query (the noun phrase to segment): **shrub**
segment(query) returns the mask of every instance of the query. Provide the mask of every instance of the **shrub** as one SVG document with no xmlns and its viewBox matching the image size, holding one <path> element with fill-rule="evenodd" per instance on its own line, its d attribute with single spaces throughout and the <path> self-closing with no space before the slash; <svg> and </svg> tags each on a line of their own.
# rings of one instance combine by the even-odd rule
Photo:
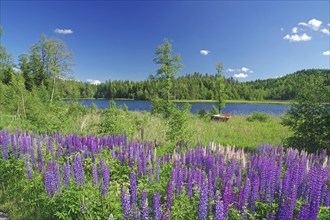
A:
<svg viewBox="0 0 330 220">
<path fill-rule="evenodd" d="M 208 115 L 206 110 L 204 109 L 200 109 L 198 112 L 198 114 L 200 118 L 204 118 Z"/>
<path fill-rule="evenodd" d="M 329 127 L 330 121 L 330 90 L 328 84 L 328 82 L 321 78 L 315 78 L 302 83 L 301 88 L 294 103 L 292 104 L 292 108 L 288 111 L 283 118 L 282 124 L 289 127 L 293 131 L 293 135 L 286 139 L 285 145 L 289 147 L 295 147 L 299 149 L 304 149 L 310 152 L 315 152 L 322 149 L 330 150 L 330 131 Z"/>
<path fill-rule="evenodd" d="M 219 111 L 217 107 L 213 105 L 212 106 L 212 107 L 209 112 L 212 116 L 213 115 L 219 114 Z"/>
<path fill-rule="evenodd" d="M 253 113 L 246 117 L 246 120 L 250 122 L 257 121 L 261 122 L 265 122 L 271 117 L 265 113 L 257 112 L 253 112 Z"/>
<path fill-rule="evenodd" d="M 192 107 L 188 104 L 185 104 L 182 110 L 178 107 L 169 108 L 170 112 L 168 120 L 169 129 L 166 135 L 168 140 L 169 140 L 173 141 L 177 143 L 181 141 L 183 142 L 189 140 L 189 136 L 190 134 L 188 128 L 188 124 L 190 113 L 190 107 Z"/>
</svg>

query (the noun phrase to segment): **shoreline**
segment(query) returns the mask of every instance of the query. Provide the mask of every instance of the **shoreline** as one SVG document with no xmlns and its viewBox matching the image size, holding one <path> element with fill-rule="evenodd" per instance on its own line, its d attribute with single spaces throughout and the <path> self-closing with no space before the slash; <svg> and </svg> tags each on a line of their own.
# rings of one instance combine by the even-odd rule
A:
<svg viewBox="0 0 330 220">
<path fill-rule="evenodd" d="M 235 104 L 273 104 L 286 105 L 290 105 L 292 102 L 292 100 L 281 101 L 279 100 L 259 100 L 255 101 L 245 100 L 226 100 L 226 103 Z M 74 100 L 105 100 L 124 101 L 151 101 L 149 100 L 140 100 L 125 98 L 105 99 L 107 98 L 78 98 Z M 215 100 L 170 100 L 176 103 L 215 103 L 216 105 L 217 101 Z M 71 99 L 65 98 L 61 99 L 64 100 L 69 100 Z"/>
</svg>

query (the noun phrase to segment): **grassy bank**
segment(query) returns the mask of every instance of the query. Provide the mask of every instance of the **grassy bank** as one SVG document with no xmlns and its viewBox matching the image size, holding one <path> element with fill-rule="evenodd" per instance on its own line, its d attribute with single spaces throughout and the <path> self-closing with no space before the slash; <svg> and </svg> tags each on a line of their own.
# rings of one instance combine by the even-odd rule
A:
<svg viewBox="0 0 330 220">
<path fill-rule="evenodd" d="M 7 115 L 0 115 L 0 129 L 5 128 L 12 130 L 16 128 L 34 130 L 42 132 L 47 131 L 49 132 L 56 131 L 63 133 L 72 133 L 76 132 L 82 135 L 93 133 L 98 135 L 107 134 L 116 134 L 126 132 L 130 137 L 142 139 L 156 141 L 163 145 L 172 146 L 175 144 L 167 140 L 166 134 L 168 130 L 168 122 L 160 116 L 152 115 L 148 112 L 138 112 L 124 111 L 121 109 L 116 109 L 114 116 L 110 118 L 103 111 L 97 110 L 86 109 L 83 111 L 74 111 L 81 113 L 73 114 L 47 114 L 48 120 L 43 120 L 42 123 L 36 124 L 32 121 L 22 118 L 13 118 Z M 289 130 L 281 124 L 281 118 L 278 116 L 269 116 L 266 122 L 255 121 L 251 122 L 247 121 L 247 116 L 232 116 L 228 122 L 212 122 L 209 117 L 201 118 L 197 115 L 189 114 L 188 121 L 189 143 L 194 145 L 200 142 L 205 145 L 212 141 L 225 145 L 231 145 L 239 147 L 247 147 L 252 148 L 265 143 L 276 145 L 281 145 L 284 139 L 290 135 Z"/>
</svg>

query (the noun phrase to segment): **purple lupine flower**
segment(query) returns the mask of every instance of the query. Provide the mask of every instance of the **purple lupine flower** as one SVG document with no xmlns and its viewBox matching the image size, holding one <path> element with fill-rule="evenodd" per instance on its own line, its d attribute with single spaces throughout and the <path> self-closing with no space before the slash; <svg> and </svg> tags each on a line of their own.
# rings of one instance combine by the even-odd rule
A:
<svg viewBox="0 0 330 220">
<path fill-rule="evenodd" d="M 183 176 L 182 169 L 179 169 L 177 178 L 176 191 L 178 195 L 180 195 L 182 191 L 183 185 Z"/>
<path fill-rule="evenodd" d="M 62 149 L 61 145 L 59 145 L 56 150 L 56 159 L 59 159 L 61 157 L 62 153 Z"/>
<path fill-rule="evenodd" d="M 225 220 L 224 213 L 224 209 L 223 202 L 220 198 L 220 193 L 217 189 L 216 193 L 216 197 L 215 195 L 216 199 L 215 210 L 214 220 Z"/>
<path fill-rule="evenodd" d="M 162 215 L 162 220 L 170 220 L 171 219 L 171 215 L 169 210 L 166 210 L 163 216 Z"/>
<path fill-rule="evenodd" d="M 148 179 L 150 186 L 152 184 L 153 170 L 152 166 L 150 166 L 149 171 Z"/>
<path fill-rule="evenodd" d="M 167 191 L 166 204 L 166 210 L 170 213 L 172 205 L 173 189 L 173 182 L 174 181 L 170 180 L 167 187 Z"/>
<path fill-rule="evenodd" d="M 250 184 L 251 186 L 250 181 L 250 179 L 247 177 L 245 181 L 244 186 L 242 193 L 242 201 L 241 199 L 240 203 L 241 201 L 240 208 L 242 212 L 246 207 L 247 209 L 250 193 L 250 187 L 251 189 Z"/>
<path fill-rule="evenodd" d="M 98 166 L 95 164 L 93 164 L 92 171 L 92 178 L 93 186 L 96 186 L 98 183 Z"/>
<path fill-rule="evenodd" d="M 81 154 L 77 154 L 74 158 L 74 162 L 73 166 L 74 176 L 75 184 L 78 185 L 84 185 L 85 183 L 84 171 L 82 163 L 82 159 L 80 155 Z"/>
<path fill-rule="evenodd" d="M 255 173 L 253 173 L 252 176 L 251 192 L 250 201 L 250 207 L 251 213 L 254 213 L 255 209 L 255 202 L 256 202 L 258 198 L 259 184 L 259 179 L 260 179 L 258 175 Z"/>
<path fill-rule="evenodd" d="M 213 181 L 212 174 L 212 170 L 209 170 L 208 177 L 208 196 L 209 198 L 213 198 L 214 196 Z"/>
<path fill-rule="evenodd" d="M 205 182 L 203 182 L 200 191 L 200 199 L 199 204 L 198 219 L 206 220 L 207 216 L 208 198 L 208 184 Z"/>
<path fill-rule="evenodd" d="M 329 207 L 330 205 L 330 182 L 328 182 L 327 190 L 324 196 L 324 206 Z"/>
<path fill-rule="evenodd" d="M 135 203 L 133 204 L 132 205 L 131 210 L 131 214 L 130 218 L 131 217 L 130 219 L 136 220 L 140 220 L 140 213 L 136 203 Z"/>
<path fill-rule="evenodd" d="M 160 196 L 159 192 L 155 192 L 157 193 L 154 193 L 153 204 L 153 214 L 154 220 L 161 220 L 162 218 L 162 209 L 160 200 Z"/>
<path fill-rule="evenodd" d="M 104 164 L 103 165 L 101 168 L 102 179 L 102 183 L 100 189 L 101 194 L 105 196 L 107 196 L 108 192 L 109 185 L 110 181 L 110 170 L 108 166 Z"/>
<path fill-rule="evenodd" d="M 141 220 L 148 220 L 149 218 L 149 209 L 147 197 L 147 193 L 146 192 L 142 192 L 141 197 L 140 210 L 141 208 Z"/>
<path fill-rule="evenodd" d="M 318 212 L 321 200 L 321 195 L 323 183 L 324 185 L 327 177 L 327 174 L 325 170 L 320 167 L 312 167 L 310 171 L 314 175 L 311 175 L 311 186 L 310 195 L 309 214 L 309 219 L 312 220 L 317 219 Z"/>
<path fill-rule="evenodd" d="M 133 170 L 130 174 L 130 190 L 131 200 L 131 204 L 136 203 L 137 195 L 137 190 L 136 179 L 136 175 Z"/>
<path fill-rule="evenodd" d="M 2 140 L 0 144 L 2 145 L 2 154 L 3 160 L 7 160 L 9 157 L 9 149 L 8 144 L 9 146 L 10 140 L 9 132 L 7 129 L 0 132 L 0 140 Z"/>
<path fill-rule="evenodd" d="M 15 159 L 19 158 L 18 157 L 17 147 L 16 144 L 17 146 L 16 139 L 16 135 L 14 132 L 11 136 L 12 154 L 13 153 Z M 0 146 L 1 144 L 1 139 L 0 141 Z M 0 136 L 1 138 L 1 133 Z"/>
<path fill-rule="evenodd" d="M 63 162 L 62 169 L 62 174 L 63 182 L 65 186 L 69 186 L 70 185 L 71 171 L 71 167 L 69 162 L 65 162 L 64 164 Z"/>
<path fill-rule="evenodd" d="M 36 168 L 36 162 L 35 153 L 33 152 L 35 152 L 33 148 L 30 148 L 29 151 L 31 162 L 34 168 L 35 166 Z"/>
<path fill-rule="evenodd" d="M 28 179 L 32 179 L 32 173 L 30 165 L 29 157 L 30 156 L 26 155 L 26 171 L 27 177 Z"/>
<path fill-rule="evenodd" d="M 54 193 L 53 186 L 53 174 L 51 172 L 47 171 L 46 171 L 44 175 L 44 182 L 45 188 L 49 198 L 53 197 Z"/>
<path fill-rule="evenodd" d="M 236 179 L 236 187 L 239 188 L 241 187 L 242 177 L 242 169 L 240 165 L 238 168 L 238 171 Z"/>
<path fill-rule="evenodd" d="M 188 197 L 192 197 L 193 191 L 193 175 L 192 177 L 193 171 L 189 169 L 188 174 L 188 178 L 186 186 L 186 193 Z"/>
<path fill-rule="evenodd" d="M 227 216 L 228 216 L 228 207 L 231 202 L 232 198 L 231 199 L 232 195 L 232 186 L 229 181 L 228 183 L 227 181 L 227 183 L 224 188 L 223 191 L 223 195 L 222 197 L 224 209 L 224 215 Z"/>
<path fill-rule="evenodd" d="M 47 154 L 49 152 L 50 152 L 53 159 L 54 155 L 54 148 L 52 140 L 52 138 L 49 138 L 47 142 L 46 149 Z"/>
<path fill-rule="evenodd" d="M 54 189 L 55 192 L 59 191 L 61 187 L 60 174 L 58 164 L 54 161 L 52 166 L 53 170 L 53 179 L 54 185 L 53 183 Z"/>
<path fill-rule="evenodd" d="M 308 210 L 309 208 L 307 204 L 305 204 L 301 206 L 298 214 L 296 220 L 304 220 L 308 219 Z"/>
<path fill-rule="evenodd" d="M 130 200 L 129 195 L 126 191 L 126 189 L 124 186 L 121 191 L 121 200 L 123 212 L 123 219 L 125 220 L 129 220 L 130 218 L 130 211 L 131 209 L 130 204 Z"/>
<path fill-rule="evenodd" d="M 41 172 L 43 168 L 44 164 L 44 160 L 42 150 L 40 144 L 40 138 L 37 144 L 38 146 L 37 150 L 38 158 L 38 171 Z"/>
<path fill-rule="evenodd" d="M 160 161 L 158 158 L 156 161 L 156 182 L 159 183 L 160 177 Z"/>
</svg>

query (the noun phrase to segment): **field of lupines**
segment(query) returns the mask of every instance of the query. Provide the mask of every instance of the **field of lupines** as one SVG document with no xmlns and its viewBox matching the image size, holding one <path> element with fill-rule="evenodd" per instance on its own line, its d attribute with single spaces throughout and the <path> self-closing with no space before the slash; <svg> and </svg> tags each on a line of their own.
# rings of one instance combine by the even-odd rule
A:
<svg viewBox="0 0 330 220">
<path fill-rule="evenodd" d="M 10 211 L 12 218 L 23 219 L 153 219 L 157 220 L 174 219 L 293 219 L 330 219 L 330 162 L 325 150 L 314 155 L 292 149 L 283 149 L 282 147 L 260 146 L 250 153 L 233 147 L 223 147 L 210 143 L 208 147 L 199 145 L 194 147 L 179 143 L 173 152 L 168 152 L 155 142 L 149 142 L 130 139 L 124 135 L 95 137 L 93 134 L 86 136 L 54 134 L 40 134 L 16 130 L 12 133 L 3 129 L 0 133 L 0 145 L 2 152 L 0 163 L 1 196 L 0 201 L 0 210 Z"/>
</svg>

